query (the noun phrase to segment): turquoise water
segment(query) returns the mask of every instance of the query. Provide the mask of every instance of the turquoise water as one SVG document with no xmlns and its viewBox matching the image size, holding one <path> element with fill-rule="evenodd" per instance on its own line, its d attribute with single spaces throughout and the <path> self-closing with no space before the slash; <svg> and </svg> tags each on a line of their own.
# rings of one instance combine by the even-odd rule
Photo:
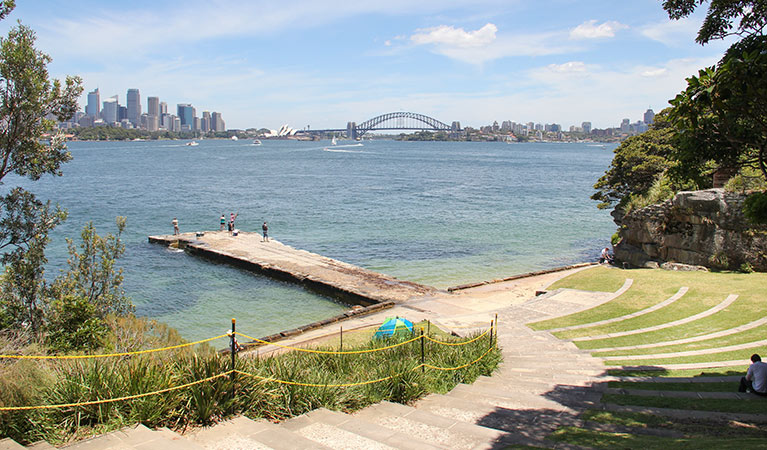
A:
<svg viewBox="0 0 767 450">
<path fill-rule="evenodd" d="M 242 141 L 204 140 L 196 147 L 183 146 L 183 142 L 72 142 L 69 147 L 74 159 L 63 167 L 64 176 L 33 182 L 7 178 L 3 191 L 20 183 L 44 198 L 56 201 L 70 212 L 69 219 L 55 231 L 49 253 L 51 277 L 66 264 L 65 236 L 76 237 L 86 221 L 93 221 L 99 233 L 113 232 L 115 215 L 127 216 L 126 253 L 120 264 L 124 267 L 126 291 L 137 307 L 137 313 L 162 320 L 179 329 L 186 338 L 194 339 L 224 333 L 232 317 L 238 319 L 238 331 L 258 336 L 290 328 L 343 311 L 345 306 L 297 287 L 146 243 L 148 235 L 172 233 L 171 219 L 177 216 L 182 231 L 217 230 L 220 213 L 238 212 L 237 228 L 257 232 L 263 220 L 270 224 L 270 235 L 287 244 L 401 278 L 440 287 L 507 276 L 517 273 L 596 259 L 615 229 L 610 217 L 590 200 L 593 184 L 609 165 L 613 149 L 583 144 L 530 144 L 370 141 L 361 146 L 350 142 L 325 152 L 326 142 L 265 141 L 261 147 Z"/>
</svg>

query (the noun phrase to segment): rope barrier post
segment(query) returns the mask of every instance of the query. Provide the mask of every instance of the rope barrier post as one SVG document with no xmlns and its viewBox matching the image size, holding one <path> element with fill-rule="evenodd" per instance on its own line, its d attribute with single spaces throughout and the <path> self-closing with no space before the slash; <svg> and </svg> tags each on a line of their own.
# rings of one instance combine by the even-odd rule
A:
<svg viewBox="0 0 767 450">
<path fill-rule="evenodd" d="M 232 317 L 231 324 L 231 337 L 230 341 L 231 361 L 231 385 L 230 398 L 231 402 L 232 414 L 234 411 L 235 385 L 235 380 L 236 374 L 235 370 L 236 356 L 236 348 L 235 333 L 236 319 Z"/>
<path fill-rule="evenodd" d="M 430 321 L 431 320 L 427 319 L 427 336 L 430 336 Z"/>
<path fill-rule="evenodd" d="M 498 324 L 498 315 L 499 314 L 495 313 L 495 328 L 494 335 L 495 343 L 497 346 L 497 342 Z"/>
<path fill-rule="evenodd" d="M 340 326 L 340 347 L 339 351 L 342 352 L 343 350 L 343 328 L 344 327 Z"/>
<path fill-rule="evenodd" d="M 425 361 L 425 348 L 424 331 L 425 330 L 421 329 L 421 340 L 420 338 L 421 344 L 421 365 L 422 373 L 425 373 L 425 365 L 424 367 Z"/>
<path fill-rule="evenodd" d="M 492 347 L 493 341 L 493 329 L 494 323 L 492 319 L 490 324 L 489 343 L 489 349 L 493 348 Z"/>
</svg>

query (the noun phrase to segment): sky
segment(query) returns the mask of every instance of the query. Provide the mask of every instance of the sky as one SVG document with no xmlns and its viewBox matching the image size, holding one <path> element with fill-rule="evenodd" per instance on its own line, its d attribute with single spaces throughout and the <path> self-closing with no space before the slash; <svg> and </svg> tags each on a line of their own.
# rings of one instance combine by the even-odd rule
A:
<svg viewBox="0 0 767 450">
<path fill-rule="evenodd" d="M 424 114 L 444 122 L 476 127 L 499 121 L 558 123 L 566 129 L 589 120 L 594 128 L 616 127 L 625 118 L 638 121 L 648 106 L 658 113 L 686 85 L 685 78 L 718 61 L 729 43 L 717 41 L 704 46 L 694 43 L 705 9 L 682 21 L 670 21 L 658 0 L 609 1 L 603 0 L 400 0 L 162 1 L 135 0 L 131 2 L 19 0 L 15 11 L 0 24 L 2 36 L 18 21 L 36 30 L 38 48 L 53 57 L 48 69 L 54 79 L 76 74 L 83 79 L 83 109 L 87 92 L 98 87 L 102 100 L 115 94 L 125 106 L 127 88 L 140 89 L 144 111 L 147 96 L 158 96 L 174 114 L 177 103 L 192 103 L 200 116 L 203 110 L 221 112 L 228 128 L 278 128 L 284 124 L 299 129 L 345 128 L 348 121 L 361 122 L 387 112 L 408 111 Z"/>
</svg>

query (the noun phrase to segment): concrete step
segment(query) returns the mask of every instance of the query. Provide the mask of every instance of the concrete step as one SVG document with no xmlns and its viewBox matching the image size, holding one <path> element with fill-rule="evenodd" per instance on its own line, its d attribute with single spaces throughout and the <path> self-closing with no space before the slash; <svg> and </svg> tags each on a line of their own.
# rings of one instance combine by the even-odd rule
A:
<svg viewBox="0 0 767 450">
<path fill-rule="evenodd" d="M 542 440 L 550 433 L 562 426 L 578 425 L 582 422 L 576 418 L 579 412 L 552 402 L 551 408 L 540 406 L 536 408 L 512 407 L 505 407 L 492 402 L 481 402 L 474 398 L 470 399 L 446 395 L 431 395 L 414 404 L 416 408 L 426 410 L 432 413 L 457 420 L 509 432 L 532 439 Z"/>
<path fill-rule="evenodd" d="M 408 406 L 387 402 L 382 402 L 356 413 L 354 417 L 395 430 L 418 437 L 436 446 L 458 450 L 463 449 L 488 448 L 504 439 L 507 434 L 501 431 L 456 420 L 434 414 Z"/>
<path fill-rule="evenodd" d="M 280 426 L 287 428 L 296 433 L 335 449 L 410 449 L 414 450 L 439 448 L 414 436 L 384 427 L 358 418 L 352 415 L 332 411 L 322 408 L 283 422 Z"/>
<path fill-rule="evenodd" d="M 201 445 L 207 450 L 231 450 L 235 449 L 260 450 L 289 450 L 312 449 L 325 450 L 331 448 L 306 438 L 276 424 L 261 420 L 255 421 L 243 416 L 239 416 L 203 430 L 192 436 L 191 440 Z"/>
<path fill-rule="evenodd" d="M 155 431 L 140 424 L 133 427 L 128 427 L 90 439 L 61 447 L 70 450 L 182 450 L 186 449 L 193 450 L 204 450 L 200 446 L 167 429 Z"/>
<path fill-rule="evenodd" d="M 576 409 L 581 409 L 594 406 L 600 402 L 602 394 L 599 390 L 586 387 L 577 386 L 559 385 L 543 393 L 532 392 L 523 390 L 515 391 L 504 386 L 500 387 L 494 384 L 486 385 L 476 383 L 472 385 L 458 385 L 449 395 L 458 395 L 463 394 L 469 396 L 478 395 L 506 400 L 507 404 L 512 404 L 516 407 L 527 408 L 535 408 L 542 407 L 551 408 L 554 403 Z"/>
<path fill-rule="evenodd" d="M 13 440 L 9 438 L 5 438 L 0 440 L 0 450 L 25 450 L 25 447 Z"/>
<path fill-rule="evenodd" d="M 38 450 L 55 450 L 55 447 L 45 441 L 38 441 L 32 444 L 31 444 L 26 447 L 27 449 Z"/>
</svg>

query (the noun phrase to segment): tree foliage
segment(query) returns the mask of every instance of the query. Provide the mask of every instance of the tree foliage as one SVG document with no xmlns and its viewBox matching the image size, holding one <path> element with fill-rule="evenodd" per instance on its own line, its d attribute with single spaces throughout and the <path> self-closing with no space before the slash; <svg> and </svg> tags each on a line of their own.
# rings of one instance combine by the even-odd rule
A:
<svg viewBox="0 0 767 450">
<path fill-rule="evenodd" d="M 744 37 L 762 34 L 767 23 L 767 3 L 763 0 L 709 0 L 669 0 L 665 0 L 662 5 L 671 19 L 678 20 L 690 16 L 697 8 L 705 3 L 710 3 L 706 16 L 696 38 L 696 42 L 704 44 L 716 39 L 723 39 L 732 35 Z"/>
<path fill-rule="evenodd" d="M 615 155 L 608 170 L 597 182 L 594 186 L 597 192 L 592 195 L 592 199 L 600 202 L 598 206 L 601 210 L 617 205 L 623 205 L 630 200 L 632 195 L 643 195 L 647 193 L 659 177 L 675 165 L 672 156 L 674 152 L 672 144 L 674 131 L 665 119 L 665 111 L 656 115 L 655 121 L 648 131 L 639 135 L 630 137 L 621 143 L 614 151 Z"/>
</svg>

